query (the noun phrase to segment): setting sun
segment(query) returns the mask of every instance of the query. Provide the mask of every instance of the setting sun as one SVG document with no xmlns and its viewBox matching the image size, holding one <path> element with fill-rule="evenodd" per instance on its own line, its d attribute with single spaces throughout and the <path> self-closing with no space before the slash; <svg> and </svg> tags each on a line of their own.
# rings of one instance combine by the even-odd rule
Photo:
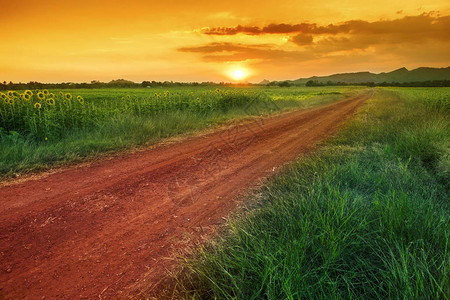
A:
<svg viewBox="0 0 450 300">
<path fill-rule="evenodd" d="M 233 78 L 237 80 L 240 80 L 244 78 L 245 76 L 245 74 L 243 70 L 237 69 L 239 70 L 235 70 L 233 73 Z"/>
</svg>

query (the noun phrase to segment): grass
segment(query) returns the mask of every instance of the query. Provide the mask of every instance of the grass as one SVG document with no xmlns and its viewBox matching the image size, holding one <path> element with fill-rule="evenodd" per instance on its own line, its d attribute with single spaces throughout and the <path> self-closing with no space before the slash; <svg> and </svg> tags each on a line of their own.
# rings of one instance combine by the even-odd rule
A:
<svg viewBox="0 0 450 300">
<path fill-rule="evenodd" d="M 32 101 L 17 100 L 12 104 L 1 101 L 0 108 L 0 178 L 4 179 L 19 174 L 44 170 L 56 166 L 91 159 L 109 153 L 152 144 L 166 138 L 202 130 L 233 120 L 324 104 L 341 98 L 346 95 L 358 92 L 359 88 L 297 88 L 287 89 L 275 88 L 241 89 L 189 88 L 154 89 L 143 88 L 133 89 L 64 90 L 64 94 L 69 93 L 74 94 L 71 104 L 63 103 L 63 98 L 56 98 L 56 105 L 48 104 L 46 100 L 39 101 L 35 92 Z M 42 103 L 42 109 L 36 109 L 33 105 L 37 101 Z M 76 95 L 82 96 L 84 100 L 83 105 L 76 100 Z M 293 97 L 279 97 L 279 95 L 297 95 L 297 99 Z M 53 93 L 58 97 L 59 91 L 48 91 Z"/>
<path fill-rule="evenodd" d="M 185 261 L 184 270 L 178 280 L 177 297 L 193 299 L 450 299 L 450 245 L 449 162 L 450 121 L 446 102 L 450 97 L 450 89 L 428 89 L 394 88 L 390 89 L 377 89 L 375 95 L 337 137 L 325 144 L 319 152 L 290 166 L 285 172 L 272 180 L 240 215 L 231 218 L 225 232 Z M 438 97 L 443 104 L 436 105 Z"/>
</svg>

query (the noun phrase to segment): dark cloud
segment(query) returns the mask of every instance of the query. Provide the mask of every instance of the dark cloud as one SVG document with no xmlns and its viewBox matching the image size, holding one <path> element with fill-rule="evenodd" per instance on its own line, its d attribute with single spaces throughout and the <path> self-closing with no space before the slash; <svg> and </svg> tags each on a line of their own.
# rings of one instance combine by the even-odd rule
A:
<svg viewBox="0 0 450 300">
<path fill-rule="evenodd" d="M 364 21 L 350 21 L 337 27 L 328 26 L 329 32 L 338 32 L 334 34 L 322 35 L 314 35 L 317 41 L 313 43 L 315 51 L 328 52 L 356 49 L 366 49 L 371 46 L 384 45 L 394 46 L 395 45 L 412 45 L 423 44 L 427 42 L 436 42 L 441 45 L 450 43 L 450 17 L 443 17 L 431 22 L 429 16 L 424 15 L 420 17 L 407 17 L 402 19 L 391 21 L 381 21 L 369 23 Z M 305 43 L 305 34 L 301 33 L 291 37 L 291 41 L 299 46 L 312 45 Z"/>
<path fill-rule="evenodd" d="M 331 24 L 324 26 L 320 26 L 315 23 L 310 23 L 288 24 L 283 23 L 277 24 L 271 24 L 265 27 L 251 26 L 222 27 L 210 28 L 202 30 L 202 34 L 213 35 L 235 35 L 239 33 L 249 35 L 278 34 L 299 34 L 291 40 L 303 45 L 307 36 L 348 34 L 352 35 L 365 34 L 373 35 L 396 34 L 400 36 L 405 35 L 410 37 L 415 35 L 420 37 L 425 36 L 429 38 L 446 39 L 450 39 L 450 16 L 436 16 L 432 13 L 415 16 L 406 16 L 402 18 L 393 20 L 383 20 L 372 22 L 361 20 L 351 20 L 346 22 L 335 24 Z"/>
<path fill-rule="evenodd" d="M 182 52 L 199 53 L 203 54 L 203 60 L 208 61 L 234 61 L 255 60 L 274 61 L 272 60 L 281 61 L 289 61 L 301 59 L 311 59 L 314 57 L 314 53 L 309 53 L 302 51 L 288 51 L 280 49 L 276 49 L 275 45 L 268 44 L 246 45 L 238 43 L 219 43 L 215 42 L 206 45 L 180 48 L 177 50 Z"/>
<path fill-rule="evenodd" d="M 235 27 L 222 27 L 208 28 L 201 31 L 203 34 L 212 35 L 235 35 L 239 33 L 250 35 L 273 34 L 281 34 L 296 33 L 304 31 L 309 31 L 313 29 L 317 25 L 313 24 L 304 23 L 298 24 L 286 24 L 282 23 L 280 24 L 271 24 L 267 26 L 263 27 L 253 26 L 245 26 L 239 25 Z"/>
<path fill-rule="evenodd" d="M 291 41 L 298 45 L 302 46 L 303 45 L 309 45 L 313 44 L 313 36 L 311 35 L 299 34 L 291 38 Z"/>
<path fill-rule="evenodd" d="M 234 35 L 239 33 L 249 35 L 278 34 L 289 34 L 291 43 L 296 44 L 298 48 L 292 45 L 250 44 L 223 42 L 218 42 L 177 49 L 182 52 L 198 53 L 204 61 L 225 62 L 253 60 L 262 63 L 283 63 L 287 65 L 310 61 L 341 60 L 347 56 L 352 57 L 358 56 L 367 59 L 382 60 L 405 61 L 409 58 L 413 61 L 429 61 L 432 56 L 441 61 L 448 61 L 450 50 L 450 16 L 439 16 L 432 13 L 415 16 L 408 16 L 393 20 L 383 20 L 372 22 L 361 20 L 351 20 L 346 22 L 322 26 L 312 23 L 288 24 L 282 23 L 269 25 L 264 27 L 252 26 L 243 26 L 214 28 L 203 30 L 203 34 L 216 35 Z"/>
</svg>

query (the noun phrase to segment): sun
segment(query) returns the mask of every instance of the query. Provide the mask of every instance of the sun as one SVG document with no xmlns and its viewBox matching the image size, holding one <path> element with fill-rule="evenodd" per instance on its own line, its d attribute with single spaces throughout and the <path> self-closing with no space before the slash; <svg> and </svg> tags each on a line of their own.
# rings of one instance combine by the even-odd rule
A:
<svg viewBox="0 0 450 300">
<path fill-rule="evenodd" d="M 237 83 L 242 83 L 245 79 L 249 78 L 253 74 L 252 70 L 245 66 L 241 65 L 232 65 L 225 69 L 225 71 L 223 74 L 234 82 Z"/>
<path fill-rule="evenodd" d="M 232 75 L 235 80 L 239 80 L 243 79 L 246 75 L 244 71 L 242 69 L 238 69 L 233 71 Z"/>
</svg>

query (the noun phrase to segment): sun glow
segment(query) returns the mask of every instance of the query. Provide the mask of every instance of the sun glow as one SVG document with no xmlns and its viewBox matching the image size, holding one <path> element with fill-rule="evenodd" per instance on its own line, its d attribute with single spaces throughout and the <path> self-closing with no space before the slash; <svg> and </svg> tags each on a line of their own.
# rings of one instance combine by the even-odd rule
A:
<svg viewBox="0 0 450 300">
<path fill-rule="evenodd" d="M 243 79 L 248 75 L 241 69 L 237 69 L 232 72 L 232 77 L 233 79 L 238 81 Z"/>
</svg>

